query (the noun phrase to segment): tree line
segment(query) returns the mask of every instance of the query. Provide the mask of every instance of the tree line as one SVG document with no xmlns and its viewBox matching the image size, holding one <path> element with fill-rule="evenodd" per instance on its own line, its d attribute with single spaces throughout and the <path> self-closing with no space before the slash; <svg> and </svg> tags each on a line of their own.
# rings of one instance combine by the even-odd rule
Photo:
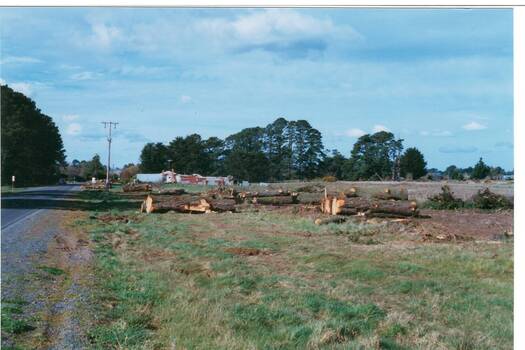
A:
<svg viewBox="0 0 525 350">
<path fill-rule="evenodd" d="M 160 143 L 148 143 L 143 148 L 140 157 L 140 171 L 154 173 L 173 168 L 177 172 L 190 174 L 194 173 L 213 175 L 231 175 L 238 179 L 253 181 L 278 181 L 296 179 L 309 179 L 328 176 L 346 180 L 396 179 L 410 175 L 415 179 L 426 174 L 426 162 L 421 152 L 415 148 L 409 148 L 403 153 L 403 140 L 395 138 L 392 133 L 384 131 L 361 136 L 354 145 L 349 159 L 336 150 L 326 150 L 323 145 L 321 133 L 305 120 L 288 121 L 284 118 L 279 118 L 264 127 L 246 128 L 223 139 L 215 137 L 204 139 L 198 134 L 177 137 L 167 145 Z"/>
<path fill-rule="evenodd" d="M 120 176 L 128 180 L 138 172 L 155 173 L 174 168 L 178 173 L 212 175 L 233 175 L 237 180 L 260 181 L 275 181 L 329 177 L 342 180 L 381 180 L 407 178 L 417 179 L 427 174 L 426 162 L 422 153 L 415 147 L 404 150 L 403 140 L 386 131 L 363 135 L 355 142 L 348 158 L 336 150 L 324 149 L 321 133 L 305 120 L 289 120 L 279 118 L 264 127 L 246 128 L 223 139 L 217 137 L 203 138 L 197 134 L 176 137 L 169 144 L 149 143 L 142 148 L 139 165 L 129 164 L 125 166 Z M 31 99 L 5 85 L 1 85 L 1 147 L 2 184 L 10 184 L 12 174 L 16 176 L 17 185 L 36 185 L 56 182 L 62 176 L 70 180 L 85 181 L 94 177 L 100 179 L 105 177 L 106 169 L 97 153 L 91 160 L 73 160 L 69 165 L 65 160 L 65 153 L 61 136 L 57 127 L 50 117 L 42 113 Z M 443 174 L 449 178 L 461 180 L 465 177 L 481 179 L 489 176 L 493 177 L 506 173 L 501 167 L 489 167 L 481 160 L 473 167 L 461 169 L 453 165 L 447 168 Z M 429 169 L 432 173 L 438 169 Z"/>
</svg>

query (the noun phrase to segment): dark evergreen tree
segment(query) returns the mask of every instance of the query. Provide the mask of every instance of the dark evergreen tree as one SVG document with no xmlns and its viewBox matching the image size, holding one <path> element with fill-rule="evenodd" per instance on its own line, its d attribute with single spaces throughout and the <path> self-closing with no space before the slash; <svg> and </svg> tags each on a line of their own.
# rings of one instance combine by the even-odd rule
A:
<svg viewBox="0 0 525 350">
<path fill-rule="evenodd" d="M 344 169 L 345 165 L 348 161 L 348 159 L 344 157 L 341 153 L 336 150 L 332 150 L 331 155 L 324 158 L 321 165 L 322 175 L 324 176 L 328 175 L 333 176 L 340 180 L 344 180 Z"/>
<path fill-rule="evenodd" d="M 452 166 L 447 167 L 444 173 L 449 179 L 454 180 L 464 180 L 463 172 L 462 169 L 458 168 L 454 165 L 450 165 Z"/>
<path fill-rule="evenodd" d="M 427 173 L 426 166 L 427 164 L 422 153 L 416 148 L 412 147 L 413 148 L 408 148 L 400 158 L 401 176 L 406 177 L 410 173 L 413 179 L 417 179 L 423 176 Z"/>
<path fill-rule="evenodd" d="M 164 144 L 160 143 L 147 143 L 142 150 L 140 157 L 140 171 L 144 173 L 158 173 L 169 168 L 168 160 L 168 152 L 167 148 Z"/>
<path fill-rule="evenodd" d="M 225 168 L 229 175 L 233 176 L 239 180 L 258 181 L 265 181 L 269 178 L 270 172 L 270 162 L 264 151 L 264 129 L 259 127 L 248 128 L 230 136 L 225 141 L 226 148 L 225 155 Z"/>
<path fill-rule="evenodd" d="M 209 174 L 212 167 L 210 155 L 207 151 L 206 146 L 200 135 L 196 134 L 192 134 L 185 137 L 177 137 L 169 144 L 168 149 L 169 156 L 172 161 L 172 165 L 176 172 L 184 174 L 193 174 L 195 173 L 204 175 Z"/>
<path fill-rule="evenodd" d="M 288 162 L 287 161 L 290 157 L 290 153 L 287 145 L 287 141 L 285 131 L 288 125 L 288 121 L 283 118 L 279 118 L 265 128 L 265 143 L 264 150 L 270 162 L 270 174 L 269 176 L 271 180 L 281 180 L 286 178 L 287 173 L 286 171 Z"/>
<path fill-rule="evenodd" d="M 207 159 L 209 171 L 209 175 L 225 175 L 224 157 L 225 159 L 224 151 L 225 153 L 225 142 L 219 138 L 215 137 L 211 137 L 203 142 L 204 149 Z"/>
<path fill-rule="evenodd" d="M 384 179 L 392 177 L 395 162 L 403 147 L 402 143 L 403 139 L 396 139 L 392 133 L 383 131 L 371 135 L 367 134 L 360 137 L 354 145 L 351 153 L 351 157 L 346 167 L 344 176 L 351 180 L 359 180 Z"/>
<path fill-rule="evenodd" d="M 60 176 L 60 168 L 66 166 L 65 159 L 65 153 L 61 136 L 57 127 L 50 117 L 42 113 L 36 106 L 35 102 L 22 94 L 14 91 L 6 85 L 2 85 L 0 89 L 1 101 L 1 168 L 2 185 L 10 183 L 12 175 L 16 176 L 16 185 L 26 185 L 49 184 L 57 181 Z"/>
<path fill-rule="evenodd" d="M 485 164 L 482 159 L 481 157 L 478 162 L 474 167 L 471 174 L 471 178 L 474 179 L 483 179 L 487 177 L 490 173 L 490 167 Z"/>
<path fill-rule="evenodd" d="M 106 166 L 104 166 L 101 162 L 99 154 L 95 154 L 92 159 L 91 161 L 85 163 L 83 172 L 84 176 L 87 180 L 90 180 L 93 176 L 97 179 L 105 179 L 106 175 Z"/>
</svg>

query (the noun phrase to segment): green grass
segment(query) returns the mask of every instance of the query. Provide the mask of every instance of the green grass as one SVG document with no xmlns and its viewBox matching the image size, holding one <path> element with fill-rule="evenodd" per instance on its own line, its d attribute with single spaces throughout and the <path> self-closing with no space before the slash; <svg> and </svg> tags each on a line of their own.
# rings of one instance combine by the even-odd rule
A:
<svg viewBox="0 0 525 350">
<path fill-rule="evenodd" d="M 39 270 L 40 269 L 54 276 L 59 276 L 64 274 L 65 272 L 65 271 L 59 268 L 46 266 L 39 266 Z"/>
<path fill-rule="evenodd" d="M 468 349 L 512 349 L 513 334 L 513 242 L 448 244 L 414 243 L 409 237 L 393 234 L 382 224 L 366 225 L 349 222 L 341 225 L 315 226 L 311 220 L 292 213 L 259 212 L 232 214 L 189 215 L 170 213 L 155 215 L 138 214 L 136 210 L 113 210 L 112 214 L 127 215 L 130 221 L 104 223 L 96 219 L 103 210 L 78 224 L 88 229 L 95 244 L 97 289 L 96 293 L 98 322 L 89 332 L 93 347 L 98 349 L 115 348 L 139 349 L 146 348 L 231 349 L 262 348 L 392 349 L 435 348 Z M 232 247 L 258 248 L 265 253 L 257 256 L 245 256 L 229 253 L 225 250 Z"/>
<path fill-rule="evenodd" d="M 35 327 L 30 321 L 23 317 L 23 306 L 27 305 L 27 302 L 20 300 L 2 300 L 1 315 L 1 325 L 2 333 L 13 334 L 21 334 L 35 329 Z"/>
</svg>

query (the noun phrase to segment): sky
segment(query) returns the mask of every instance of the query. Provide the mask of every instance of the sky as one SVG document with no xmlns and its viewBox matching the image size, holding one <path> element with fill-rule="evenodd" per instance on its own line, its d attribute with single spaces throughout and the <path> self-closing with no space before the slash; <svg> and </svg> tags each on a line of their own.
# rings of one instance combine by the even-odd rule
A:
<svg viewBox="0 0 525 350">
<path fill-rule="evenodd" d="M 66 8 L 0 8 L 0 81 L 32 98 L 43 112 L 52 117 L 60 130 L 68 159 L 89 159 L 98 152 L 105 162 L 107 155 L 106 131 L 101 121 L 118 121 L 112 144 L 112 164 L 119 166 L 139 160 L 140 151 L 146 142 L 168 142 L 178 136 L 199 133 L 204 137 L 217 136 L 223 138 L 246 127 L 265 126 L 280 116 L 290 120 L 304 119 L 322 132 L 325 148 L 338 150 L 347 157 L 359 135 L 387 129 L 404 140 L 405 148 L 416 147 L 423 152 L 429 167 L 443 169 L 452 164 L 461 167 L 473 166 L 481 157 L 490 165 L 513 169 L 513 28 L 512 9 L 251 9 Z"/>
</svg>

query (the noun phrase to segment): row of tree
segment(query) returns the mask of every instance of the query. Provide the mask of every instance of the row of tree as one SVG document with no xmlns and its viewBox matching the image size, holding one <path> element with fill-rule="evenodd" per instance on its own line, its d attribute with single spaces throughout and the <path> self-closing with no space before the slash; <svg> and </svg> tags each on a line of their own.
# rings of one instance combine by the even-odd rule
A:
<svg viewBox="0 0 525 350">
<path fill-rule="evenodd" d="M 480 160 L 476 163 L 474 167 L 460 168 L 454 165 L 447 167 L 443 174 L 445 176 L 450 179 L 457 180 L 464 180 L 465 178 L 478 179 L 484 179 L 488 177 L 493 178 L 497 178 L 508 173 L 504 169 L 498 166 L 494 167 L 488 166 L 481 157 Z M 436 168 L 431 170 L 437 170 Z"/>
<path fill-rule="evenodd" d="M 321 175 L 321 164 L 325 156 L 323 150 L 322 137 L 320 132 L 314 128 L 306 120 L 288 121 L 282 117 L 265 127 L 259 127 L 247 128 L 224 139 L 213 137 L 204 139 L 196 133 L 185 137 L 177 137 L 167 145 L 160 143 L 147 143 L 140 154 L 140 169 L 144 172 L 158 172 L 164 169 L 172 168 L 181 173 L 194 173 L 216 175 L 230 174 L 237 178 L 252 181 L 280 180 L 298 178 L 311 178 Z"/>
<path fill-rule="evenodd" d="M 395 138 L 392 133 L 384 131 L 360 137 L 354 145 L 349 159 L 336 150 L 330 151 L 324 150 L 321 133 L 304 120 L 290 121 L 283 118 L 279 118 L 265 127 L 246 128 L 222 140 L 216 137 L 205 139 L 197 134 L 176 138 L 167 145 L 160 143 L 147 143 L 140 154 L 140 171 L 155 173 L 172 168 L 178 172 L 190 174 L 194 173 L 216 175 L 230 174 L 239 179 L 254 181 L 275 181 L 295 179 L 308 179 L 330 175 L 339 179 L 358 180 L 397 178 L 410 174 L 414 178 L 418 178 L 426 174 L 426 163 L 422 154 L 415 148 L 409 148 L 403 153 L 403 140 Z"/>
<path fill-rule="evenodd" d="M 233 175 L 236 179 L 252 181 L 277 181 L 295 179 L 309 179 L 326 176 L 347 180 L 378 180 L 408 178 L 418 179 L 427 173 L 426 162 L 422 153 L 415 148 L 409 148 L 403 152 L 403 140 L 386 131 L 361 136 L 354 145 L 348 158 L 336 150 L 326 150 L 323 145 L 321 133 L 304 120 L 291 121 L 279 118 L 266 126 L 248 128 L 222 139 L 215 137 L 204 139 L 197 134 L 176 138 L 168 144 L 158 143 L 147 143 L 142 150 L 139 165 L 129 164 L 124 167 L 121 177 L 128 180 L 138 172 L 157 173 L 167 169 L 175 169 L 178 173 L 216 175 Z M 60 134 L 52 119 L 42 113 L 31 99 L 3 84 L 1 88 L 1 147 L 2 184 L 10 183 L 12 174 L 16 176 L 18 185 L 32 185 L 53 183 L 61 177 L 79 181 L 105 177 L 106 169 L 97 154 L 89 161 L 74 160 L 69 166 L 65 161 L 65 154 Z M 489 167 L 481 159 L 475 166 L 464 169 L 451 166 L 446 169 L 445 175 L 452 179 L 461 179 L 467 177 L 480 179 L 505 173 L 500 167 Z"/>
<path fill-rule="evenodd" d="M 99 155 L 95 154 L 92 159 L 88 161 L 84 160 L 80 161 L 75 159 L 71 163 L 67 165 L 62 169 L 62 173 L 68 180 L 73 181 L 87 181 L 94 177 L 97 179 L 102 179 L 106 177 L 106 171 L 107 167 L 102 164 Z"/>
</svg>

